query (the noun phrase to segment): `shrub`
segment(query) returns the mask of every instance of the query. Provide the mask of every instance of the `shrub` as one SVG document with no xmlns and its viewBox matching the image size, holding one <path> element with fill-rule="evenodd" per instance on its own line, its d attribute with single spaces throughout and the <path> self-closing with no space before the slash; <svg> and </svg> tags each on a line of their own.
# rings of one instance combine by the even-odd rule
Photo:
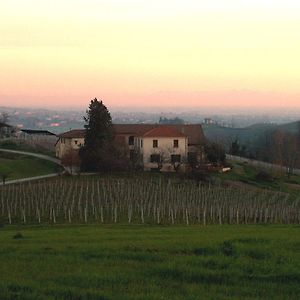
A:
<svg viewBox="0 0 300 300">
<path fill-rule="evenodd" d="M 210 183 L 211 181 L 211 177 L 208 173 L 201 171 L 194 171 L 190 173 L 188 173 L 188 179 L 190 179 L 195 180 L 198 185 L 200 182 L 205 183 Z"/>
<path fill-rule="evenodd" d="M 270 174 L 265 171 L 261 171 L 256 175 L 255 179 L 258 181 L 274 181 L 274 177 Z"/>
<path fill-rule="evenodd" d="M 228 241 L 224 241 L 220 248 L 221 252 L 226 256 L 231 256 L 231 257 L 236 255 L 236 252 L 234 246 L 233 247 L 232 242 Z"/>
<path fill-rule="evenodd" d="M 13 239 L 22 239 L 25 237 L 19 232 L 17 233 L 13 236 Z"/>
</svg>

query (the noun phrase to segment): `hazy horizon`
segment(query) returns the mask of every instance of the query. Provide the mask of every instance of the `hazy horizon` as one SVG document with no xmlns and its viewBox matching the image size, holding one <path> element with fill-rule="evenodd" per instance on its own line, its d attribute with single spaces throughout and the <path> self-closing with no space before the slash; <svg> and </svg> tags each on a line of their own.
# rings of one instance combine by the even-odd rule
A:
<svg viewBox="0 0 300 300">
<path fill-rule="evenodd" d="M 296 107 L 276 106 L 272 107 L 238 106 L 200 106 L 191 107 L 179 106 L 154 106 L 150 107 L 144 106 L 107 106 L 111 112 L 120 112 L 133 113 L 137 112 L 142 113 L 170 113 L 174 114 L 189 113 L 216 114 L 239 114 L 243 115 L 252 114 L 276 114 L 280 114 L 284 113 L 289 114 L 299 115 L 300 119 L 300 107 Z M 69 112 L 80 112 L 80 111 L 84 112 L 88 109 L 89 101 L 87 101 L 85 106 L 72 107 L 64 106 L 66 107 L 60 106 L 30 106 L 20 106 L 4 105 L 0 104 L 0 110 L 29 110 L 27 111 L 34 110 L 33 111 L 37 110 Z M 104 102 L 105 106 L 107 104 Z"/>
<path fill-rule="evenodd" d="M 234 0 L 225 1 L 221 0 L 202 1 L 198 0 L 153 0 L 149 2 L 134 0 L 43 0 L 9 0 L 0 4 L 1 39 L 0 44 L 0 61 L 2 77 L 0 83 L 0 106 L 56 107 L 61 108 L 72 107 L 85 108 L 91 98 L 102 99 L 108 107 L 184 107 L 188 109 L 195 107 L 264 107 L 300 108 L 300 34 L 300 2 L 289 0 L 284 1 Z"/>
</svg>

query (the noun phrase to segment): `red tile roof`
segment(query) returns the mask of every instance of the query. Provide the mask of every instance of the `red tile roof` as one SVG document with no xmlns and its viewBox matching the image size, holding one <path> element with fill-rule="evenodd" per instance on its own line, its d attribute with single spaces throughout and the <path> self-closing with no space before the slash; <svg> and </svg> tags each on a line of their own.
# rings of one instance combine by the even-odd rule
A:
<svg viewBox="0 0 300 300">
<path fill-rule="evenodd" d="M 206 140 L 201 124 L 189 124 L 185 125 L 171 125 L 173 126 L 178 130 L 184 134 L 186 134 L 188 138 L 188 144 L 191 145 L 199 145 L 204 144 L 205 140 Z"/>
<path fill-rule="evenodd" d="M 149 124 L 114 124 L 114 126 L 116 134 L 136 135 L 141 136 L 143 135 L 148 131 L 154 128 L 156 128 L 160 126 L 166 126 L 170 127 L 175 128 L 180 132 L 184 134 L 188 137 L 188 144 L 191 145 L 199 145 L 204 143 L 205 139 L 201 124 L 187 124 L 169 125 Z"/>
<path fill-rule="evenodd" d="M 161 125 L 150 130 L 144 134 L 143 133 L 143 137 L 187 137 L 187 136 L 176 129 L 176 128 L 165 125 Z"/>
<path fill-rule="evenodd" d="M 85 130 L 83 129 L 77 129 L 73 130 L 63 133 L 59 135 L 57 135 L 61 138 L 84 138 L 85 134 Z"/>
<path fill-rule="evenodd" d="M 188 137 L 188 145 L 199 145 L 204 143 L 205 137 L 202 128 L 201 124 L 175 125 L 170 125 L 148 124 L 113 124 L 116 135 L 125 135 L 144 136 L 148 132 L 156 128 L 158 129 L 162 127 L 167 127 L 176 130 L 176 136 L 181 136 L 177 134 L 181 134 Z M 85 129 L 75 129 L 77 130 L 72 130 L 59 135 L 59 137 L 66 138 L 84 138 Z"/>
<path fill-rule="evenodd" d="M 156 124 L 114 124 L 114 129 L 116 134 L 124 134 L 128 135 L 129 134 L 141 136 L 142 135 L 148 131 L 160 125 Z"/>
</svg>

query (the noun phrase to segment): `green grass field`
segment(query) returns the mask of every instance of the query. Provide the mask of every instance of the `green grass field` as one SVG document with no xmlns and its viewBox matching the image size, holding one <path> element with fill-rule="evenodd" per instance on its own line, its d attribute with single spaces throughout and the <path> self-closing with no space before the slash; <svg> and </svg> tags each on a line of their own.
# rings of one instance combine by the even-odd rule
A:
<svg viewBox="0 0 300 300">
<path fill-rule="evenodd" d="M 0 152 L 0 177 L 4 174 L 8 176 L 5 180 L 11 180 L 29 177 L 44 175 L 57 172 L 57 165 L 49 161 L 43 160 L 33 157 L 15 154 Z"/>
<path fill-rule="evenodd" d="M 13 140 L 3 140 L 5 141 L 0 141 L 0 148 L 2 148 L 12 150 L 22 151 L 35 153 L 42 154 L 50 156 L 55 157 L 55 150 L 53 146 L 53 150 L 47 149 L 42 147 L 38 145 L 33 146 L 25 142 L 19 141 L 17 142 Z"/>
<path fill-rule="evenodd" d="M 96 225 L 77 226 L 25 226 L 21 227 L 9 226 L 0 228 L 0 300 L 15 299 L 131 299 L 288 299 L 300 299 L 300 226 L 294 226 L 172 226 L 115 225 Z M 14 238 L 17 232 L 22 234 L 22 238 Z"/>
</svg>

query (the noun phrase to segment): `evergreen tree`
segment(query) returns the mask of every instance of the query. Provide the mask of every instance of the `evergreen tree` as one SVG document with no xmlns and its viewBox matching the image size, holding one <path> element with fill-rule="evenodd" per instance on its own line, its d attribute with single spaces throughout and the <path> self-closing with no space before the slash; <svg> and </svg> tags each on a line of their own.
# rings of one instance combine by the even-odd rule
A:
<svg viewBox="0 0 300 300">
<path fill-rule="evenodd" d="M 240 145 L 240 144 L 238 140 L 239 139 L 235 139 L 231 144 L 229 150 L 229 154 L 239 156 L 246 157 L 247 155 L 247 149 L 245 145 Z"/>
<path fill-rule="evenodd" d="M 107 171 L 110 169 L 113 159 L 113 155 L 115 152 L 113 142 L 114 138 L 114 134 L 111 116 L 108 110 L 102 101 L 98 101 L 96 98 L 90 101 L 89 109 L 86 112 L 86 116 L 84 119 L 86 123 L 85 128 L 85 142 L 84 146 L 80 149 L 81 167 L 82 171 Z"/>
<path fill-rule="evenodd" d="M 239 143 L 237 139 L 235 139 L 231 144 L 229 151 L 230 154 L 233 155 L 240 155 L 240 147 Z"/>
</svg>

